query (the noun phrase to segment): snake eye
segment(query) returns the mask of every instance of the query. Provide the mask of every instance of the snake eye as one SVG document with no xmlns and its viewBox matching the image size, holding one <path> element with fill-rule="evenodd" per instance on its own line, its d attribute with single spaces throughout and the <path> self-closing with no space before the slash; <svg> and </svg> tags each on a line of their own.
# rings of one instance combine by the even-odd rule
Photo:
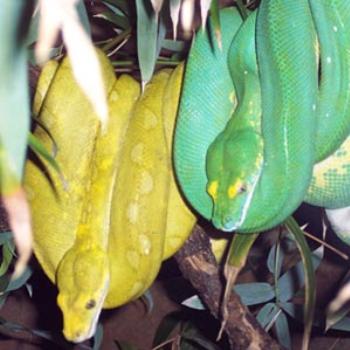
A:
<svg viewBox="0 0 350 350">
<path fill-rule="evenodd" d="M 86 303 L 85 308 L 88 310 L 93 309 L 96 305 L 96 301 L 93 299 L 91 299 Z"/>
<path fill-rule="evenodd" d="M 237 193 L 240 194 L 246 192 L 247 190 L 246 186 L 243 184 L 238 188 Z"/>
</svg>

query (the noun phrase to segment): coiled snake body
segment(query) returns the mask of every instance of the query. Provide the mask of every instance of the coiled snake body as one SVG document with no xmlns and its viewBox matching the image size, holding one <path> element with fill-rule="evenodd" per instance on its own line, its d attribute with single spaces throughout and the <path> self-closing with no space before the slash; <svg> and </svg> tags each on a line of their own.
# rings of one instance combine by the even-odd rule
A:
<svg viewBox="0 0 350 350">
<path fill-rule="evenodd" d="M 349 134 L 350 116 L 350 50 L 350 1 L 302 0 L 297 2 L 289 0 L 263 0 L 256 13 L 252 13 L 242 25 L 238 10 L 232 8 L 221 11 L 221 23 L 223 36 L 222 52 L 212 45 L 209 34 L 198 34 L 189 57 L 186 72 L 175 137 L 175 165 L 180 184 L 186 197 L 195 209 L 207 219 L 211 219 L 216 227 L 224 231 L 253 232 L 268 229 L 282 222 L 305 200 L 313 204 L 331 208 L 338 208 L 350 204 L 349 182 L 350 156 L 349 142 L 345 140 Z"/>
</svg>

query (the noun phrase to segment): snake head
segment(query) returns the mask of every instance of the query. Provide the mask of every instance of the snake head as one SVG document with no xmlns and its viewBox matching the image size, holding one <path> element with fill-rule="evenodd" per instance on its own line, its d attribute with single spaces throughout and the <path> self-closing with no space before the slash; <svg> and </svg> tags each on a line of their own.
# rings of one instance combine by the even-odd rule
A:
<svg viewBox="0 0 350 350">
<path fill-rule="evenodd" d="M 57 270 L 57 284 L 59 291 L 57 302 L 63 314 L 63 333 L 66 339 L 73 342 L 78 343 L 83 341 L 93 336 L 96 330 L 97 322 L 108 291 L 109 283 L 109 265 L 108 258 L 105 251 L 95 245 L 84 247 L 74 245 L 64 256 Z"/>
<path fill-rule="evenodd" d="M 230 134 L 228 138 L 226 133 L 221 133 L 208 149 L 207 156 L 207 176 L 208 178 L 207 191 L 213 202 L 213 206 L 212 221 L 215 227 L 223 231 L 231 231 L 239 229 L 248 213 L 250 204 L 258 181 L 260 177 L 263 161 L 263 145 L 261 135 L 247 128 L 238 130 Z"/>
</svg>

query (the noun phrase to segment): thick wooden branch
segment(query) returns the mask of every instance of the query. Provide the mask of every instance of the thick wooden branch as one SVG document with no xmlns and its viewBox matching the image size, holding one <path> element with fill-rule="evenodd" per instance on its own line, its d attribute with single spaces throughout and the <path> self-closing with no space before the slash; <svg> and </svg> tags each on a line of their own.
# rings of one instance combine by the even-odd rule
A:
<svg viewBox="0 0 350 350">
<path fill-rule="evenodd" d="M 221 313 L 220 304 L 224 290 L 224 281 L 214 257 L 210 249 L 210 242 L 208 236 L 200 226 L 196 226 L 191 236 L 180 251 L 175 256 L 176 260 L 185 278 L 189 280 L 214 317 L 220 319 Z M 227 305 L 229 316 L 225 327 L 225 331 L 228 337 L 232 349 L 239 350 L 243 350 L 252 349 L 256 350 L 261 349 L 268 349 L 273 350 L 282 349 L 262 328 L 251 314 L 246 306 L 240 300 L 238 295 L 232 292 Z"/>
</svg>

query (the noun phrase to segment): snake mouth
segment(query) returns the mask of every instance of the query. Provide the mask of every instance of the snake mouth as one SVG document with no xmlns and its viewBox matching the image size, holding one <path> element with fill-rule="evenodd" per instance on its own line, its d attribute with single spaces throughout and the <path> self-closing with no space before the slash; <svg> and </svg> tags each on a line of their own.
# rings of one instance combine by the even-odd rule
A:
<svg viewBox="0 0 350 350">
<path fill-rule="evenodd" d="M 232 216 L 222 213 L 221 215 L 218 213 L 214 213 L 213 217 L 212 218 L 212 222 L 215 228 L 224 232 L 230 232 L 234 231 L 238 228 L 237 221 L 232 218 Z"/>
</svg>

